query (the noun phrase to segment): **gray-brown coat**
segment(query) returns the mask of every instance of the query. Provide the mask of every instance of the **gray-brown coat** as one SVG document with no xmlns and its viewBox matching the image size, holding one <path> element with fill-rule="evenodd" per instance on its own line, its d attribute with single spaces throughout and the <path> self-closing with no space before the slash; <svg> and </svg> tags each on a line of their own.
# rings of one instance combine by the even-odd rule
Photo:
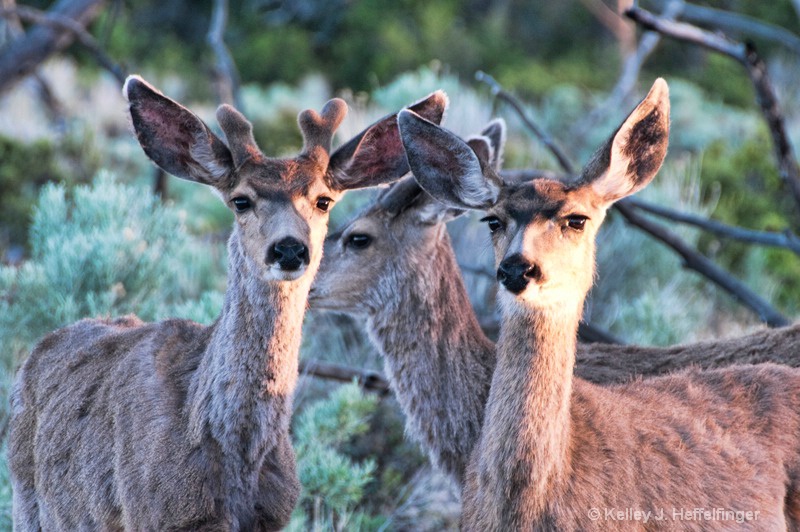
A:
<svg viewBox="0 0 800 532">
<path fill-rule="evenodd" d="M 305 140 L 302 154 L 292 159 L 266 158 L 255 144 L 250 123 L 232 107 L 222 105 L 216 114 L 228 142 L 224 142 L 193 114 L 137 77 L 130 77 L 124 88 L 137 137 L 148 156 L 166 171 L 183 178 L 213 186 L 237 216 L 229 242 L 228 284 L 222 314 L 209 328 L 182 319 L 146 324 L 133 317 L 111 320 L 84 320 L 43 338 L 19 372 L 12 397 L 9 456 L 14 492 L 14 523 L 17 530 L 277 530 L 287 523 L 300 490 L 288 431 L 301 329 L 309 288 L 320 261 L 330 207 L 346 190 L 395 180 L 408 171 L 394 116 L 387 116 L 329 156 L 332 135 L 347 111 L 343 100 L 331 100 L 320 113 L 305 111 L 297 118 Z M 413 107 L 435 121 L 440 120 L 447 100 L 437 92 Z"/>
</svg>

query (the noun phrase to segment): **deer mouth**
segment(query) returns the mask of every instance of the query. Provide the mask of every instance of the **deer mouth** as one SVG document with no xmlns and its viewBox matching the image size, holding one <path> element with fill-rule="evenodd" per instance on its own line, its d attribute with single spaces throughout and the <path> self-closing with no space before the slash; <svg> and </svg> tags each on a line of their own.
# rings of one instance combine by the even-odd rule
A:
<svg viewBox="0 0 800 532">
<path fill-rule="evenodd" d="M 295 281 L 303 277 L 307 270 L 306 264 L 300 264 L 296 269 L 286 269 L 277 264 L 273 264 L 267 271 L 266 269 L 264 276 L 266 281 Z"/>
</svg>

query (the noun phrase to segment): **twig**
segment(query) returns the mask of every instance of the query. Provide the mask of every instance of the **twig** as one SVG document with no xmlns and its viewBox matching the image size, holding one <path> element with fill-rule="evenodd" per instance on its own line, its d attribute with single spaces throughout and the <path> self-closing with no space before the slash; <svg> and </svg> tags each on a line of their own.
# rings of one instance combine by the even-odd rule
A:
<svg viewBox="0 0 800 532">
<path fill-rule="evenodd" d="M 787 135 L 783 116 L 779 109 L 778 102 L 767 74 L 766 66 L 752 46 L 732 41 L 717 33 L 712 33 L 688 24 L 669 20 L 637 7 L 632 7 L 624 13 L 643 27 L 673 38 L 695 44 L 728 56 L 738 61 L 747 71 L 755 90 L 757 100 L 771 133 L 779 171 L 782 179 L 789 187 L 797 204 L 800 208 L 800 170 Z"/>
<path fill-rule="evenodd" d="M 741 282 L 730 275 L 712 261 L 695 250 L 674 233 L 662 226 L 653 222 L 642 216 L 625 200 L 620 200 L 615 205 L 616 209 L 625 217 L 628 222 L 650 234 L 677 252 L 684 259 L 684 267 L 691 269 L 701 274 L 731 294 L 743 304 L 756 312 L 762 320 L 772 327 L 778 327 L 787 325 L 791 322 L 770 305 L 767 301 L 751 290 Z"/>
<path fill-rule="evenodd" d="M 390 390 L 388 381 L 383 376 L 376 372 L 372 371 L 353 368 L 337 364 L 328 363 L 314 360 L 301 360 L 299 363 L 299 372 L 319 378 L 341 382 L 352 382 L 354 379 L 365 389 L 377 392 L 383 395 L 388 394 Z"/>
<path fill-rule="evenodd" d="M 661 34 L 651 31 L 646 31 L 642 35 L 635 51 L 625 59 L 619 79 L 605 100 L 599 105 L 579 124 L 573 128 L 578 146 L 582 145 L 587 133 L 609 113 L 619 109 L 632 93 L 638 79 L 642 67 L 647 58 L 651 55 L 661 41 Z M 663 16 L 671 20 L 679 15 L 684 5 L 683 1 L 668 0 L 664 9 Z"/>
<path fill-rule="evenodd" d="M 635 37 L 635 33 L 633 28 L 627 24 L 625 20 L 618 11 L 613 10 L 600 0 L 581 0 L 581 3 L 594 15 L 596 19 L 614 35 L 620 46 L 623 55 L 628 55 L 633 52 Z"/>
<path fill-rule="evenodd" d="M 228 17 L 228 0 L 214 0 L 212 19 L 206 41 L 214 52 L 216 59 L 215 71 L 217 79 L 218 94 L 220 102 L 234 105 L 238 110 L 243 110 L 239 89 L 239 78 L 235 63 L 224 41 L 224 34 Z"/>
<path fill-rule="evenodd" d="M 86 31 L 82 23 L 77 21 L 73 18 L 55 13 L 49 13 L 25 6 L 19 6 L 11 9 L 0 9 L 0 17 L 6 18 L 13 17 L 44 26 L 48 26 L 70 34 L 92 55 L 99 64 L 113 75 L 120 83 L 124 83 L 127 74 L 125 70 L 110 57 L 99 45 L 92 35 Z M 4 89 L 4 84 L 0 80 L 0 90 Z"/>
<path fill-rule="evenodd" d="M 785 28 L 758 20 L 748 16 L 724 10 L 690 4 L 686 3 L 680 18 L 686 21 L 749 35 L 778 43 L 796 54 L 800 54 L 800 37 Z M 663 5 L 669 0 L 657 0 L 656 5 Z"/>
<path fill-rule="evenodd" d="M 490 87 L 492 95 L 508 103 L 516 112 L 523 122 L 535 135 L 553 154 L 557 159 L 560 165 L 569 174 L 575 174 L 572 165 L 565 153 L 557 146 L 551 137 L 542 130 L 530 119 L 521 103 L 512 95 L 506 92 L 492 76 L 479 70 L 475 75 L 476 80 L 485 83 Z"/>
<path fill-rule="evenodd" d="M 787 249 L 800 256 L 800 238 L 788 229 L 782 232 L 772 232 L 752 230 L 730 225 L 690 213 L 683 212 L 657 205 L 635 197 L 631 197 L 626 201 L 630 205 L 646 212 L 674 221 L 694 226 L 721 237 L 751 243 Z"/>
</svg>

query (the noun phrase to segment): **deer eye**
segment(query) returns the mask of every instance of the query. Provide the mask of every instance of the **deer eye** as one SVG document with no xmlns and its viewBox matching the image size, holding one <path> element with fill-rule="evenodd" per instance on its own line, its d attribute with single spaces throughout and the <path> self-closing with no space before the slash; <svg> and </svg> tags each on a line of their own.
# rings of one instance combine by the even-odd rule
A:
<svg viewBox="0 0 800 532">
<path fill-rule="evenodd" d="M 566 217 L 566 225 L 571 229 L 578 231 L 583 231 L 585 226 L 586 221 L 588 220 L 588 216 L 578 215 L 571 215 Z"/>
<path fill-rule="evenodd" d="M 493 234 L 497 231 L 505 228 L 505 224 L 498 218 L 494 216 L 488 216 L 481 219 L 480 221 L 486 223 L 491 233 Z"/>
<path fill-rule="evenodd" d="M 349 235 L 347 241 L 347 245 L 352 247 L 356 249 L 363 249 L 369 246 L 372 241 L 372 237 L 368 235 L 364 234 L 356 234 L 358 233 Z"/>
<path fill-rule="evenodd" d="M 327 212 L 333 200 L 330 198 L 322 196 L 322 197 L 318 198 L 316 202 L 316 208 L 323 212 Z"/>
<path fill-rule="evenodd" d="M 246 211 L 251 207 L 251 203 L 249 199 L 245 197 L 237 197 L 232 199 L 232 202 L 236 211 L 236 212 L 240 213 Z"/>
</svg>

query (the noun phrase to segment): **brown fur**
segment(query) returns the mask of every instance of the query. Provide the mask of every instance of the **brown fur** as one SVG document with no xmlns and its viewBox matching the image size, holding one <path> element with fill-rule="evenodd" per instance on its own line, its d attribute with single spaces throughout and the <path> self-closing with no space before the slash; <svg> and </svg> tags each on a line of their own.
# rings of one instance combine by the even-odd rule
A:
<svg viewBox="0 0 800 532">
<path fill-rule="evenodd" d="M 138 77 L 131 77 L 126 85 L 134 127 L 145 152 L 164 169 L 182 177 L 214 186 L 226 203 L 245 196 L 252 204 L 237 214 L 229 245 L 228 284 L 222 314 L 210 328 L 180 319 L 146 325 L 133 316 L 119 320 L 84 320 L 48 335 L 38 344 L 19 372 L 12 397 L 9 456 L 14 492 L 14 522 L 17 530 L 276 530 L 287 524 L 299 492 L 289 428 L 302 320 L 311 283 L 321 257 L 328 216 L 318 205 L 321 197 L 338 198 L 347 189 L 360 184 L 391 181 L 407 171 L 406 163 L 395 159 L 376 169 L 381 175 L 349 175 L 347 186 L 328 186 L 343 169 L 327 162 L 330 137 L 344 114 L 344 102 L 329 103 L 320 115 L 305 112 L 300 119 L 309 152 L 288 160 L 267 159 L 254 144 L 251 125 L 235 110 L 224 105 L 219 111 L 227 145 L 188 110 L 159 93 Z M 288 236 L 308 247 L 308 258 L 288 268 L 268 254 L 275 243 Z M 347 164 L 360 157 L 359 148 L 336 159 Z M 369 136 L 385 142 L 382 134 Z"/>
<path fill-rule="evenodd" d="M 449 474 L 462 486 L 467 463 L 479 434 L 495 363 L 495 345 L 482 333 L 471 304 L 444 224 L 464 211 L 449 209 L 429 196 L 409 177 L 391 187 L 339 232 L 326 238 L 324 257 L 308 298 L 312 309 L 328 309 L 366 318 L 367 332 L 385 359 L 385 372 L 405 414 L 408 434 L 422 445 L 432 462 Z M 691 367 L 708 368 L 768 361 L 800 366 L 800 324 L 779 329 L 764 329 L 742 337 L 662 348 L 597 344 L 578 344 L 575 376 L 600 384 L 629 382 L 637 376 L 649 377 Z M 486 130 L 494 133 L 488 162 L 497 168 L 502 151 L 502 123 L 494 122 Z M 356 248 L 349 242 L 355 236 L 371 238 L 368 247 Z"/>
<path fill-rule="evenodd" d="M 660 165 L 666 150 L 669 105 L 666 84 L 660 79 L 645 99 L 590 164 L 580 183 L 571 187 L 545 180 L 496 188 L 495 179 L 481 181 L 478 162 L 460 149 L 448 164 L 438 169 L 424 166 L 425 155 L 444 138 L 451 146 L 455 136 L 436 133 L 419 140 L 431 127 L 409 113 L 401 113 L 399 121 L 406 150 L 418 153 L 409 159 L 415 175 L 424 188 L 429 180 L 467 180 L 470 186 L 436 197 L 457 207 L 483 204 L 497 222 L 492 241 L 503 286 L 499 294 L 503 321 L 483 428 L 467 471 L 462 523 L 465 530 L 569 530 L 642 529 L 674 527 L 691 530 L 722 529 L 778 530 L 798 527 L 798 475 L 800 471 L 800 370 L 775 365 L 739 366 L 704 372 L 690 371 L 660 378 L 604 388 L 573 377 L 578 322 L 594 271 L 594 238 L 610 203 L 647 185 Z M 756 519 L 740 522 L 675 519 L 674 511 L 695 508 L 758 512 Z M 665 514 L 666 523 L 635 520 L 607 521 L 605 511 L 624 509 Z M 444 189 L 440 183 L 429 188 L 432 192 Z"/>
</svg>

